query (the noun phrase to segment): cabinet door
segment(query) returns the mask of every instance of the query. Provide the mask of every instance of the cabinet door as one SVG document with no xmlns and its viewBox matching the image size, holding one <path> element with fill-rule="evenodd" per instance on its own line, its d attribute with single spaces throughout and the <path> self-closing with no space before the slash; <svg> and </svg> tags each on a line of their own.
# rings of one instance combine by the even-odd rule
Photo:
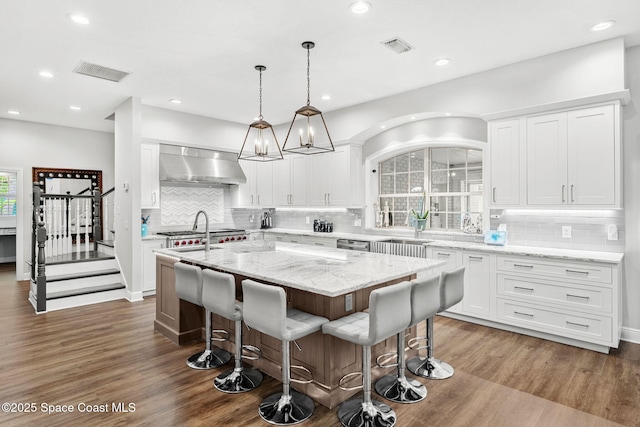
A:
<svg viewBox="0 0 640 427">
<path fill-rule="evenodd" d="M 256 162 L 255 189 L 255 204 L 259 206 L 273 206 L 274 202 L 273 197 L 273 161 L 268 161 L 266 162 Z"/>
<path fill-rule="evenodd" d="M 465 267 L 464 280 L 464 296 L 462 302 L 462 312 L 471 315 L 483 317 L 490 317 L 491 289 L 491 280 L 490 259 L 489 255 L 481 253 L 463 252 L 462 257 L 462 262 Z"/>
<path fill-rule="evenodd" d="M 141 144 L 141 209 L 160 208 L 159 185 L 159 146 L 154 144 Z"/>
<path fill-rule="evenodd" d="M 503 206 L 511 206 L 520 204 L 520 132 L 519 120 L 511 120 L 507 121 L 490 123 L 490 140 L 489 144 L 490 156 L 490 174 L 491 184 L 490 205 Z"/>
<path fill-rule="evenodd" d="M 328 159 L 326 166 L 327 189 L 326 204 L 336 206 L 348 206 L 350 203 L 349 197 L 350 191 L 350 175 L 349 154 L 344 148 L 340 148 L 333 153 L 327 155 Z"/>
<path fill-rule="evenodd" d="M 559 205 L 567 203 L 567 113 L 559 113 L 527 118 L 527 200 L 529 205 Z"/>
<path fill-rule="evenodd" d="M 165 246 L 163 241 L 151 240 L 153 241 L 143 241 L 142 244 L 143 255 L 142 253 L 143 267 L 143 279 L 142 290 L 143 292 L 150 291 L 155 291 L 156 287 L 156 258 L 154 250 L 157 249 L 161 249 Z"/>
<path fill-rule="evenodd" d="M 305 155 L 291 157 L 291 173 L 290 177 L 291 181 L 291 189 L 290 204 L 296 206 L 306 206 L 308 203 L 308 193 L 309 169 L 309 158 Z"/>
<path fill-rule="evenodd" d="M 570 204 L 583 205 L 613 205 L 615 201 L 616 152 L 614 122 L 614 105 L 601 106 L 568 112 L 568 200 Z"/>
<path fill-rule="evenodd" d="M 234 195 L 233 200 L 234 206 L 244 207 L 253 206 L 257 203 L 257 198 L 255 193 L 256 179 L 256 162 L 250 161 L 241 161 L 240 164 L 247 180 L 245 184 L 240 184 L 234 188 Z"/>
<path fill-rule="evenodd" d="M 456 250 L 439 248 L 427 248 L 427 258 L 447 262 L 442 266 L 438 267 L 431 271 L 431 269 L 426 275 L 426 277 L 431 276 L 434 274 L 439 274 L 443 271 L 449 271 L 454 269 L 462 264 L 461 256 L 461 252 Z M 462 302 L 447 309 L 448 312 L 460 313 L 462 310 Z"/>
<path fill-rule="evenodd" d="M 311 156 L 310 159 L 308 191 L 308 204 L 311 206 L 323 206 L 327 205 L 327 197 L 329 185 L 329 165 L 332 154 L 326 153 Z"/>
<path fill-rule="evenodd" d="M 274 186 L 274 199 L 276 206 L 287 206 L 291 204 L 291 193 L 292 195 L 291 186 L 291 156 L 285 156 L 283 160 L 277 161 L 274 162 L 273 178 Z"/>
</svg>

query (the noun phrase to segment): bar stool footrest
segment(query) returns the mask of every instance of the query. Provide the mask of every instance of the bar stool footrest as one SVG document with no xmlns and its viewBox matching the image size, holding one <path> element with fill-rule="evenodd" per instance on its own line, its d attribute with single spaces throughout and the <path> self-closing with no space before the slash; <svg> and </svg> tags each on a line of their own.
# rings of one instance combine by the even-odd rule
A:
<svg viewBox="0 0 640 427">
<path fill-rule="evenodd" d="M 246 344 L 247 345 L 242 345 L 242 351 L 250 353 L 255 354 L 255 356 L 251 356 L 243 354 L 241 355 L 242 359 L 249 360 L 257 360 L 261 358 L 262 358 L 262 353 L 261 349 L 255 346 Z"/>
<path fill-rule="evenodd" d="M 338 382 L 338 386 L 341 390 L 346 391 L 352 391 L 360 389 L 364 386 L 362 385 L 355 386 L 351 387 L 347 387 L 343 385 L 353 378 L 357 376 L 361 376 L 361 377 L 365 374 L 362 372 L 354 372 L 343 375 Z"/>
<path fill-rule="evenodd" d="M 396 360 L 398 356 L 397 352 L 389 352 L 379 355 L 376 359 L 376 365 L 380 368 L 387 368 L 396 367 L 398 366 L 398 362 L 390 364 L 386 364 L 380 361 L 383 360 L 388 360 L 392 358 L 396 358 Z"/>
<path fill-rule="evenodd" d="M 369 427 L 391 427 L 395 425 L 397 417 L 395 413 L 391 407 L 379 401 L 373 400 L 369 403 L 365 403 L 362 399 L 353 399 L 345 402 L 338 408 L 338 416 L 343 426 L 352 427 L 368 426 Z"/>
<path fill-rule="evenodd" d="M 290 425 L 299 423 L 311 417 L 314 411 L 315 407 L 313 400 L 306 395 L 291 389 L 290 395 L 286 396 L 281 392 L 272 395 L 263 400 L 259 407 L 259 414 L 262 419 L 272 424 L 279 425 Z"/>
<path fill-rule="evenodd" d="M 413 350 L 417 350 L 419 351 L 424 349 L 428 349 L 430 347 L 428 343 L 429 341 L 428 337 L 415 337 L 410 339 L 407 343 L 408 347 Z M 426 345 L 420 346 L 415 346 L 418 341 L 426 341 L 427 343 Z"/>
<path fill-rule="evenodd" d="M 313 382 L 313 378 L 312 373 L 309 369 L 303 366 L 299 365 L 294 365 L 290 366 L 290 371 L 291 371 L 295 369 L 300 370 L 308 374 L 310 378 L 306 380 L 290 378 L 291 383 L 304 384 L 309 384 Z"/>
<path fill-rule="evenodd" d="M 212 330 L 211 332 L 212 334 L 211 340 L 214 341 L 220 342 L 227 341 L 229 340 L 230 336 L 229 332 L 225 330 Z M 214 334 L 222 335 L 222 337 L 218 337 L 214 336 L 213 335 Z"/>
</svg>

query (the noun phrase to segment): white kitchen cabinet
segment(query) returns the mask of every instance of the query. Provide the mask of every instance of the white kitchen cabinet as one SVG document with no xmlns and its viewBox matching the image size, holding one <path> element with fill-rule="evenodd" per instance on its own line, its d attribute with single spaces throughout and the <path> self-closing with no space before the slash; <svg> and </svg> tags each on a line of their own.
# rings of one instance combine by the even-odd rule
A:
<svg viewBox="0 0 640 427">
<path fill-rule="evenodd" d="M 274 176 L 274 161 L 257 162 L 259 161 L 242 161 L 240 163 L 247 179 L 246 183 L 232 187 L 233 207 L 263 207 L 265 208 L 274 206 L 273 186 Z"/>
<path fill-rule="evenodd" d="M 527 205 L 565 206 L 609 206 L 614 207 L 620 205 L 620 168 L 619 161 L 620 151 L 615 122 L 616 105 L 605 105 L 594 107 L 531 117 L 527 118 Z"/>
<path fill-rule="evenodd" d="M 321 154 L 312 156 L 309 167 L 310 175 L 308 191 L 308 206 L 335 206 L 339 207 L 362 206 L 364 197 L 362 158 L 361 148 L 357 146 L 341 146 L 336 148 L 335 152 Z"/>
<path fill-rule="evenodd" d="M 490 255 L 482 252 L 473 252 L 463 251 L 462 256 L 462 263 L 465 267 L 464 280 L 464 296 L 461 305 L 461 313 L 468 314 L 478 317 L 491 318 L 492 280 Z"/>
<path fill-rule="evenodd" d="M 521 180 L 520 153 L 520 121 L 516 119 L 489 123 L 489 145 L 490 167 L 489 174 L 491 191 L 489 205 L 491 207 L 518 206 L 521 202 L 520 187 Z"/>
<path fill-rule="evenodd" d="M 274 167 L 274 192 L 275 204 L 278 206 L 306 206 L 307 202 L 307 184 L 309 171 L 308 168 L 308 156 L 298 155 L 285 155 L 283 160 L 275 162 Z"/>
<path fill-rule="evenodd" d="M 160 207 L 159 163 L 159 145 L 155 144 L 141 144 L 141 209 L 151 209 Z"/>
<path fill-rule="evenodd" d="M 445 264 L 433 270 L 433 274 L 439 274 L 444 271 L 450 271 L 462 265 L 462 252 L 457 250 L 433 247 L 427 247 L 427 258 L 445 262 Z M 462 302 L 455 305 L 445 311 L 457 313 L 461 312 L 462 308 Z"/>
<path fill-rule="evenodd" d="M 164 240 L 142 240 L 142 258 L 143 266 L 142 273 L 143 277 L 142 286 L 142 291 L 144 295 L 155 294 L 156 286 L 156 259 L 154 250 L 163 249 L 165 245 Z"/>
<path fill-rule="evenodd" d="M 270 241 L 283 242 L 296 243 L 305 245 L 337 248 L 337 238 L 332 237 L 330 233 L 326 233 L 326 235 L 321 235 L 315 236 L 309 236 L 284 233 L 265 233 L 265 240 Z"/>
</svg>

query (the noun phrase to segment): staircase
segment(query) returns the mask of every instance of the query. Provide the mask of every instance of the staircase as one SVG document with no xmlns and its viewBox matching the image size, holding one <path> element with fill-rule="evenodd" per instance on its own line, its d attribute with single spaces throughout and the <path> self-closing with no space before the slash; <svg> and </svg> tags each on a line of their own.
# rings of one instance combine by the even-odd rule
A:
<svg viewBox="0 0 640 427">
<path fill-rule="evenodd" d="M 73 253 L 47 258 L 46 263 L 46 311 L 51 311 L 121 299 L 125 298 L 125 287 L 122 283 L 120 270 L 115 255 L 108 253 L 109 249 L 99 243 L 97 251 Z M 32 281 L 29 298 L 36 309 L 36 283 Z"/>
</svg>

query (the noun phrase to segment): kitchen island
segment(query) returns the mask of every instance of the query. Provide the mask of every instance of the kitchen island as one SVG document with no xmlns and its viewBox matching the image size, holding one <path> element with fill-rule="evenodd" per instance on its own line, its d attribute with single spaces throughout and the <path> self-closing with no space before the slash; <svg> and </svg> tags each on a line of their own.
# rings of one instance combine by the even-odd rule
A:
<svg viewBox="0 0 640 427">
<path fill-rule="evenodd" d="M 179 261 L 233 274 L 236 280 L 236 297 L 242 301 L 241 281 L 248 278 L 286 288 L 288 304 L 292 307 L 333 320 L 368 307 L 369 294 L 377 288 L 412 279 L 419 273 L 435 273 L 444 262 L 440 261 L 277 242 L 248 241 L 234 244 L 213 245 L 208 253 L 203 250 L 180 251 L 167 249 L 157 251 L 156 330 L 180 345 L 202 339 L 204 321 L 202 308 L 178 299 L 175 293 L 174 263 Z M 302 365 L 311 371 L 314 381 L 309 384 L 291 384 L 295 388 L 304 392 L 323 405 L 332 408 L 358 391 L 347 392 L 338 388 L 338 381 L 344 374 L 361 371 L 361 349 L 353 344 L 316 332 L 298 341 L 291 351 L 292 365 Z M 258 346 L 262 351 L 262 359 L 248 362 L 274 378 L 280 379 L 280 341 L 256 331 L 244 331 L 244 343 Z M 373 356 L 396 350 L 395 336 L 373 347 Z M 213 319 L 213 329 L 226 329 L 233 338 L 234 323 L 215 315 Z M 233 340 L 217 343 L 230 352 L 233 347 Z M 374 369 L 373 379 L 388 371 Z M 409 336 L 415 336 L 415 327 L 409 331 Z M 292 373 L 295 379 L 298 372 L 294 369 Z"/>
</svg>

